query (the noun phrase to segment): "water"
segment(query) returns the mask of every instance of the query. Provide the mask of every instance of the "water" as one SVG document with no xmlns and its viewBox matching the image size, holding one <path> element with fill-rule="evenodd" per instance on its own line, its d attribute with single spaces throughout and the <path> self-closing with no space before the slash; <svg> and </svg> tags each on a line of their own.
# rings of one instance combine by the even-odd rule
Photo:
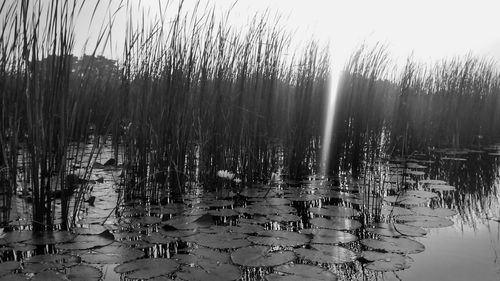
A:
<svg viewBox="0 0 500 281">
<path fill-rule="evenodd" d="M 50 246 L 43 245 L 47 238 L 35 238 L 25 231 L 2 235 L 2 261 L 24 261 L 25 265 L 30 263 L 30 256 L 39 256 L 47 264 L 48 254 L 70 255 L 82 258 L 78 264 L 93 272 L 102 274 L 101 280 L 116 280 L 137 261 L 157 262 L 158 266 L 146 272 L 131 272 L 126 274 L 150 274 L 162 269 L 158 274 L 191 280 L 196 276 L 220 280 L 243 277 L 241 280 L 260 280 L 295 270 L 278 264 L 291 262 L 305 266 L 299 271 L 306 275 L 318 271 L 321 276 L 337 275 L 342 280 L 499 280 L 500 224 L 494 220 L 500 218 L 499 159 L 486 150 L 462 152 L 444 150 L 417 157 L 424 160 L 411 165 L 413 170 L 424 171 L 424 176 L 415 175 L 405 179 L 414 190 L 417 186 L 411 181 L 426 178 L 441 179 L 458 188 L 455 192 L 445 192 L 418 205 L 453 210 L 458 214 L 450 217 L 453 226 L 426 228 L 428 232 L 424 237 L 408 238 L 419 242 L 426 248 L 421 252 L 407 255 L 412 259 L 407 269 L 383 273 L 362 268 L 369 264 L 358 257 L 366 250 L 363 239 L 380 239 L 370 229 L 374 224 L 362 225 L 361 212 L 365 211 L 367 200 L 362 197 L 362 181 L 355 180 L 342 173 L 336 182 L 312 179 L 299 182 L 278 182 L 270 186 L 264 185 L 244 187 L 223 178 L 216 187 L 190 185 L 183 198 L 173 198 L 165 189 L 160 195 L 162 203 L 134 198 L 124 201 L 119 200 L 123 191 L 119 178 L 121 171 L 110 167 L 96 169 L 93 173 L 104 178 L 104 183 L 95 183 L 92 194 L 97 197 L 94 207 L 85 203 L 79 214 L 79 232 L 89 228 L 91 233 L 74 237 L 67 234 L 53 238 Z M 384 196 L 391 195 L 391 188 L 400 185 L 401 181 L 393 181 L 398 170 L 404 170 L 405 165 L 399 160 L 379 168 L 387 174 Z M 269 254 L 248 261 L 245 257 L 258 257 L 260 249 L 278 251 L 271 259 Z M 56 274 L 70 274 L 72 264 L 64 263 Z M 238 265 L 257 261 L 264 263 L 256 267 L 242 267 Z M 26 203 L 18 198 L 17 208 L 22 211 Z M 13 269 L 19 276 L 26 269 Z M 112 150 L 104 149 L 104 154 L 110 154 Z M 28 228 L 19 225 L 16 230 Z M 119 267 L 115 273 L 115 266 L 125 264 Z M 16 212 L 20 216 L 26 213 Z M 100 159 L 110 158 L 105 155 Z"/>
</svg>

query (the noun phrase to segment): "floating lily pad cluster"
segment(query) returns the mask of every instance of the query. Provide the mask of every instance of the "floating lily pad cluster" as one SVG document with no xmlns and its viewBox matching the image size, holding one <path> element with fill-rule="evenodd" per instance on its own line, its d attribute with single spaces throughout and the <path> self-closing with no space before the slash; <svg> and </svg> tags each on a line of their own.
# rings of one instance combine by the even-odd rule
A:
<svg viewBox="0 0 500 281">
<path fill-rule="evenodd" d="M 432 228 L 447 227 L 453 225 L 453 221 L 449 218 L 457 214 L 454 210 L 443 208 L 434 208 L 428 207 L 432 201 L 439 199 L 440 193 L 454 191 L 454 187 L 450 186 L 444 181 L 437 179 L 421 179 L 422 173 L 411 173 L 407 171 L 419 171 L 426 166 L 413 162 L 392 165 L 390 172 L 399 175 L 403 180 L 403 174 L 414 179 L 406 186 L 395 192 L 396 194 L 384 197 L 384 204 L 381 210 L 381 214 L 388 222 L 374 224 L 366 230 L 379 238 L 369 238 L 359 241 L 367 249 L 361 253 L 361 257 L 366 263 L 365 268 L 375 271 L 392 271 L 403 270 L 410 267 L 412 260 L 409 254 L 417 254 L 425 250 L 425 246 L 414 239 L 427 235 L 427 229 Z"/>
<path fill-rule="evenodd" d="M 117 209 L 119 217 L 107 219 L 113 209 L 108 206 L 97 207 L 81 220 L 81 224 L 70 232 L 63 231 L 40 233 L 27 231 L 7 233 L 0 237 L 0 246 L 11 249 L 33 249 L 49 244 L 59 253 L 52 255 L 36 255 L 21 262 L 11 261 L 0 263 L 0 280 L 99 280 L 102 276 L 102 268 L 112 266 L 116 274 L 131 280 L 241 280 L 247 270 L 265 269 L 260 277 L 266 280 L 337 280 L 336 271 L 330 269 L 343 264 L 355 264 L 371 271 L 394 271 L 409 268 L 413 260 L 410 256 L 424 251 L 426 247 L 415 239 L 427 235 L 429 228 L 450 226 L 456 212 L 445 208 L 431 208 L 429 203 L 454 189 L 444 181 L 424 178 L 427 163 L 398 163 L 390 165 L 389 174 L 386 178 L 391 196 L 369 194 L 369 200 L 383 206 L 379 213 L 386 221 L 367 226 L 361 223 L 365 198 L 361 195 L 364 185 L 359 181 L 344 182 L 340 185 L 333 181 L 314 179 L 302 182 L 276 183 L 270 187 L 262 185 L 207 193 L 200 187 L 195 187 L 178 202 L 169 201 L 153 206 L 145 206 L 136 201 L 127 202 Z M 398 184 L 404 177 L 407 184 L 404 189 L 399 189 Z"/>
</svg>

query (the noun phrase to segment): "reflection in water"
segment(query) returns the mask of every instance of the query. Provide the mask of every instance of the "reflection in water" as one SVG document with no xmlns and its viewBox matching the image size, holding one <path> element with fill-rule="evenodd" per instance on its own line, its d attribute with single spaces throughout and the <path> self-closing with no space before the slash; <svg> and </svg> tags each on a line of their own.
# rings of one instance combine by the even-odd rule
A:
<svg viewBox="0 0 500 281">
<path fill-rule="evenodd" d="M 479 153 L 473 152 L 454 157 L 449 160 L 444 153 L 434 158 L 436 163 L 431 165 L 430 174 L 431 178 L 437 178 L 445 180 L 451 185 L 457 188 L 456 192 L 447 194 L 439 204 L 449 208 L 455 209 L 459 212 L 461 220 L 457 222 L 466 224 L 470 227 L 474 228 L 486 218 L 497 217 L 500 215 L 499 207 L 500 197 L 499 157 L 490 155 L 486 152 Z"/>
<path fill-rule="evenodd" d="M 499 157 L 483 152 L 438 151 L 427 156 L 416 155 L 412 161 L 376 162 L 378 167 L 365 172 L 365 179 L 355 180 L 343 173 L 333 181 L 314 179 L 299 181 L 277 181 L 271 185 L 255 185 L 247 187 L 222 178 L 217 186 L 189 184 L 182 196 L 173 196 L 166 187 L 160 187 L 154 197 L 151 190 L 146 193 L 146 198 L 124 198 L 125 189 L 120 183 L 121 170 L 110 167 L 99 167 L 94 170 L 95 176 L 102 177 L 104 181 L 92 183 L 92 195 L 97 197 L 94 207 L 85 203 L 80 210 L 77 226 L 92 229 L 101 223 L 113 236 L 100 237 L 92 243 L 114 241 L 109 247 L 119 249 L 126 255 L 136 255 L 131 249 L 139 250 L 143 258 L 167 258 L 175 260 L 180 266 L 179 276 L 190 276 L 196 273 L 190 269 L 194 263 L 197 268 L 212 262 L 209 257 L 201 258 L 201 251 L 214 251 L 206 256 L 220 255 L 219 262 L 238 274 L 240 270 L 244 280 L 263 280 L 267 275 L 280 276 L 275 266 L 239 267 L 233 263 L 231 255 L 238 249 L 243 255 L 257 245 L 268 247 L 270 251 L 295 254 L 294 263 L 311 265 L 336 274 L 339 280 L 460 280 L 472 274 L 482 280 L 496 280 L 498 276 L 500 244 L 499 201 Z M 3 260 L 28 260 L 30 256 L 51 253 L 69 253 L 83 256 L 85 262 L 103 271 L 113 271 L 114 265 L 96 262 L 110 259 L 120 264 L 126 262 L 99 252 L 102 248 L 88 249 L 80 243 L 55 244 L 49 247 L 21 248 L 30 243 L 31 239 L 14 242 L 8 239 L 2 242 L 16 250 L 4 247 Z M 394 265 L 384 257 L 378 264 L 360 257 L 364 251 L 372 248 L 378 253 L 384 253 L 387 246 L 397 253 L 403 253 L 404 263 Z M 418 189 L 425 186 L 417 182 L 427 178 L 443 180 L 457 190 L 439 192 L 438 196 Z M 427 206 L 434 208 L 445 208 L 458 211 L 458 215 L 452 216 L 453 226 L 439 227 L 449 225 L 450 219 L 427 216 L 405 216 L 405 212 L 432 212 Z M 379 272 L 368 269 L 367 264 L 378 270 L 383 266 L 405 270 L 393 272 Z M 19 209 L 16 215 L 23 216 L 23 206 L 30 208 L 25 199 L 17 199 Z M 379 219 L 367 205 L 368 201 L 373 206 L 381 206 Z M 19 226 L 24 217 L 12 224 L 15 230 L 30 228 Z M 119 275 L 106 273 L 103 280 L 113 280 Z M 349 257 L 353 252 L 357 257 L 353 262 Z M 406 238 L 416 242 L 408 244 Z M 280 262 L 268 260 L 272 265 Z M 112 153 L 107 148 L 102 153 Z"/>
</svg>

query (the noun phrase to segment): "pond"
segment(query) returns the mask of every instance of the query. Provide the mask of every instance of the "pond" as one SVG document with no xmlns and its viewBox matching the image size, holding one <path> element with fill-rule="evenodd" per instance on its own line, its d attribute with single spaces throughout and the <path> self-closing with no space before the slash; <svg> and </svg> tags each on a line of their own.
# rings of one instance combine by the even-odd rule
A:
<svg viewBox="0 0 500 281">
<path fill-rule="evenodd" d="M 160 190 L 159 199 L 126 197 L 121 178 L 123 171 L 112 165 L 98 165 L 93 169 L 88 196 L 95 196 L 95 202 L 88 201 L 79 209 L 77 227 L 70 232 L 60 231 L 37 233 L 30 231 L 30 204 L 25 196 L 16 196 L 11 213 L 11 226 L 5 229 L 0 238 L 2 261 L 0 265 L 0 280 L 283 280 L 500 280 L 498 257 L 500 250 L 500 208 L 499 146 L 492 146 L 474 150 L 435 150 L 423 155 L 413 155 L 405 159 L 382 160 L 371 164 L 363 178 L 356 180 L 345 174 L 329 179 L 314 176 L 300 181 L 274 178 L 273 183 L 245 186 L 222 177 L 216 186 L 205 186 L 192 183 L 181 197 L 174 197 L 166 190 Z M 112 156 L 111 147 L 103 149 L 99 162 L 104 163 Z M 55 213 L 61 206 L 56 204 Z"/>
</svg>

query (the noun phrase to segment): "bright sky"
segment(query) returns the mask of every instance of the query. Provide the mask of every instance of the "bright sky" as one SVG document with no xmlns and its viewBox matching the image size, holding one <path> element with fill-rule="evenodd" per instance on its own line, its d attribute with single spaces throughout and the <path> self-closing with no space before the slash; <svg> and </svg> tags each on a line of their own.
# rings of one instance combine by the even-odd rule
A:
<svg viewBox="0 0 500 281">
<path fill-rule="evenodd" d="M 425 61 L 465 54 L 469 52 L 480 55 L 489 55 L 500 61 L 500 15 L 500 0 L 326 0 L 239 0 L 232 11 L 232 23 L 238 26 L 246 23 L 254 13 L 268 8 L 273 15 L 275 11 L 282 15 L 287 27 L 296 32 L 295 39 L 306 40 L 313 37 L 330 42 L 337 54 L 333 57 L 344 56 L 354 50 L 356 46 L 365 41 L 369 43 L 381 42 L 386 44 L 395 60 L 402 60 L 413 51 L 415 58 Z M 123 15 L 118 17 L 113 34 L 115 42 L 115 58 L 122 45 L 125 24 Z M 77 32 L 78 40 L 82 41 L 85 34 L 95 34 L 96 30 L 83 23 Z M 153 18 L 158 6 L 157 0 L 142 0 L 141 4 L 145 7 L 149 6 L 151 11 L 149 16 Z M 223 11 L 234 4 L 235 0 L 217 0 L 211 2 Z M 195 0 L 185 0 L 186 10 L 194 6 Z M 101 8 L 100 15 L 104 15 L 104 7 Z M 81 46 L 76 48 L 76 54 L 81 50 Z M 136 5 L 140 2 L 131 0 Z M 207 2 L 202 0 L 203 5 Z"/>
</svg>

